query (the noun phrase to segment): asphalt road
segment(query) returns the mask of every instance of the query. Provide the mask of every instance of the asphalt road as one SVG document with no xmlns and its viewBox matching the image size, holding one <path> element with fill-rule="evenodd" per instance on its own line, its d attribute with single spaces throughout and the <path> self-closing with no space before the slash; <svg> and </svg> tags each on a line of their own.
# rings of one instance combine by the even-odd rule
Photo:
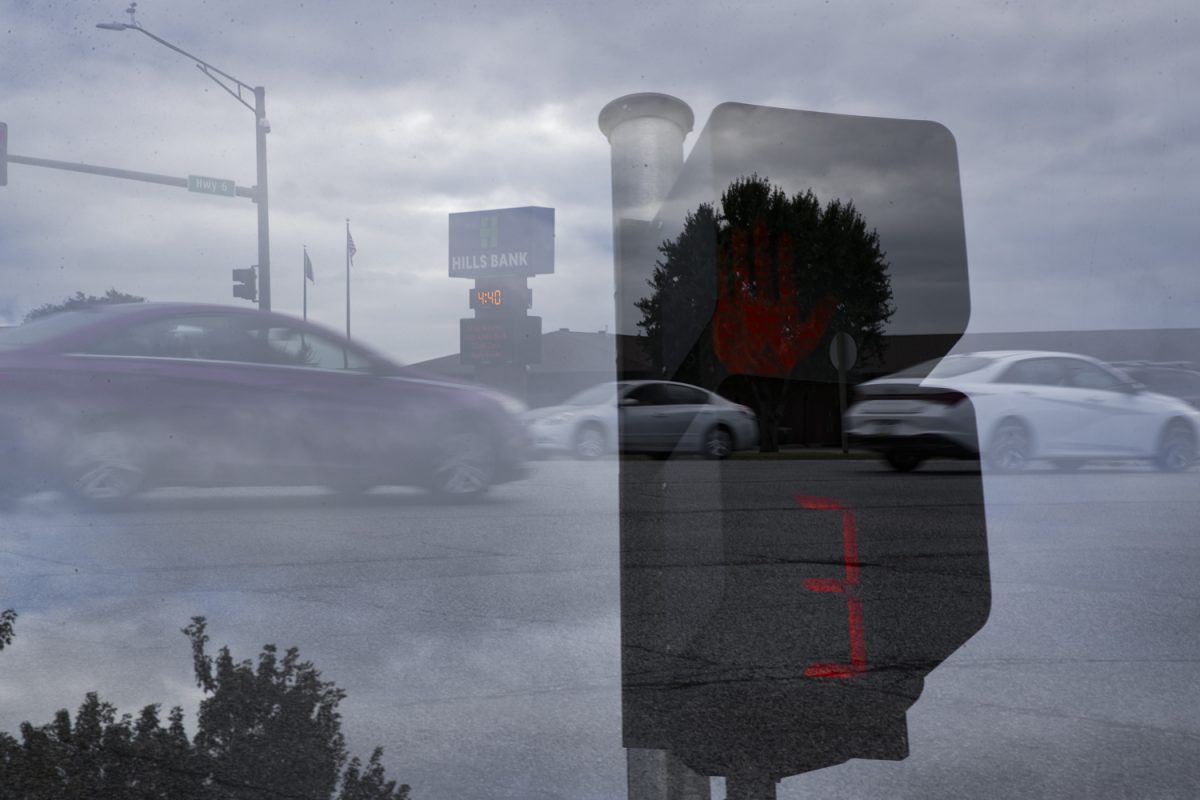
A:
<svg viewBox="0 0 1200 800">
<path fill-rule="evenodd" d="M 189 645 L 180 630 L 194 614 L 207 616 L 213 645 L 229 644 L 236 658 L 252 658 L 264 642 L 295 647 L 349 694 L 341 709 L 351 751 L 363 756 L 382 743 L 389 773 L 413 786 L 415 798 L 610 798 L 627 796 L 625 751 L 622 746 L 621 585 L 617 463 L 546 461 L 528 481 L 499 488 L 482 502 L 460 507 L 435 504 L 417 492 L 380 491 L 351 502 L 316 491 L 159 491 L 124 509 L 82 514 L 49 495 L 32 498 L 15 514 L 0 517 L 0 605 L 21 611 L 16 642 L 0 655 L 0 729 L 14 732 L 21 721 L 47 722 L 58 707 L 76 707 L 91 689 L 126 712 L 154 702 L 194 709 L 200 696 L 191 679 Z M 891 474 L 869 461 L 743 461 L 725 462 L 631 462 L 624 489 L 672 531 L 741 539 L 799 513 L 796 496 L 843 498 L 860 510 L 864 542 L 889 519 L 906 519 L 904 529 L 948 534 L 969 528 L 982 482 L 992 603 L 984 628 L 931 673 L 907 717 L 908 758 L 900 761 L 855 760 L 782 780 L 779 797 L 1110 797 L 1193 798 L 1200 795 L 1200 591 L 1199 474 L 1163 475 L 1138 467 L 983 477 L 968 464 L 934 464 L 910 475 Z"/>
</svg>

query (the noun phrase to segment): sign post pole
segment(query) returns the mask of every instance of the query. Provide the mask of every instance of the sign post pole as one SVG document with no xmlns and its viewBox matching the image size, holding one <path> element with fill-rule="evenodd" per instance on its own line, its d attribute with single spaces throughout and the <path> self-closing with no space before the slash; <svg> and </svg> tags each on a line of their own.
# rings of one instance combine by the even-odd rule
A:
<svg viewBox="0 0 1200 800">
<path fill-rule="evenodd" d="M 847 403 L 847 397 L 846 374 L 848 369 L 853 366 L 857 359 L 857 346 L 852 337 L 842 330 L 838 330 L 834 335 L 829 354 L 831 360 L 838 371 L 839 415 L 840 442 L 843 454 L 848 454 L 848 437 L 844 422 Z"/>
</svg>

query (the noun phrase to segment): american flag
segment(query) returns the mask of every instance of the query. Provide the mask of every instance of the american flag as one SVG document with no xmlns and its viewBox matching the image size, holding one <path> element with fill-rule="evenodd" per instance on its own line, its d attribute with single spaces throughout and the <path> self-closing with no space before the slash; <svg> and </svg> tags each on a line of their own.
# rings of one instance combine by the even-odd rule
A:
<svg viewBox="0 0 1200 800">
<path fill-rule="evenodd" d="M 357 251 L 356 247 L 348 226 L 347 227 L 347 249 L 348 257 L 352 260 Z"/>
</svg>

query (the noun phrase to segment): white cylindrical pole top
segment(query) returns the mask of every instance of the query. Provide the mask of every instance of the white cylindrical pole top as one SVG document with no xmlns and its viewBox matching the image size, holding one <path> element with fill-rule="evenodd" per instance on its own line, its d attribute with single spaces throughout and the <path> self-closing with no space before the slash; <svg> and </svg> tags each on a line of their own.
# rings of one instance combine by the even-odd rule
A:
<svg viewBox="0 0 1200 800">
<path fill-rule="evenodd" d="M 669 95 L 657 93 L 638 93 L 620 97 L 607 104 L 600 112 L 598 122 L 601 130 L 609 140 L 612 154 L 613 220 L 626 219 L 649 220 L 653 217 L 679 176 L 683 163 L 683 141 L 693 128 L 695 115 L 685 102 Z"/>
</svg>

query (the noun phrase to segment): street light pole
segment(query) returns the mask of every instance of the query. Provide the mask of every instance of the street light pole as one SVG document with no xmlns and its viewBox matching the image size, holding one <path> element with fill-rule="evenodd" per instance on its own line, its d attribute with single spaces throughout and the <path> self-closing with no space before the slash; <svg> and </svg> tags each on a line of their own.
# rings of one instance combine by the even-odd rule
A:
<svg viewBox="0 0 1200 800">
<path fill-rule="evenodd" d="M 269 130 L 265 109 L 265 87 L 259 86 L 254 88 L 256 129 L 256 183 L 254 200 L 257 205 L 258 224 L 259 308 L 266 311 L 271 310 L 271 284 L 269 238 L 268 195 L 266 149 L 266 134 Z"/>
<path fill-rule="evenodd" d="M 131 23 L 114 22 L 96 24 L 98 29 L 120 31 L 131 29 L 138 31 L 166 47 L 192 60 L 203 73 L 255 114 L 256 151 L 256 185 L 252 191 L 251 197 L 258 207 L 258 303 L 261 310 L 271 309 L 269 230 L 266 148 L 266 134 L 271 131 L 265 110 L 265 87 L 252 87 L 175 45 L 146 30 L 134 18 L 137 3 L 133 2 L 127 10 Z M 243 96 L 243 91 L 254 94 L 254 105 L 250 104 Z"/>
</svg>

